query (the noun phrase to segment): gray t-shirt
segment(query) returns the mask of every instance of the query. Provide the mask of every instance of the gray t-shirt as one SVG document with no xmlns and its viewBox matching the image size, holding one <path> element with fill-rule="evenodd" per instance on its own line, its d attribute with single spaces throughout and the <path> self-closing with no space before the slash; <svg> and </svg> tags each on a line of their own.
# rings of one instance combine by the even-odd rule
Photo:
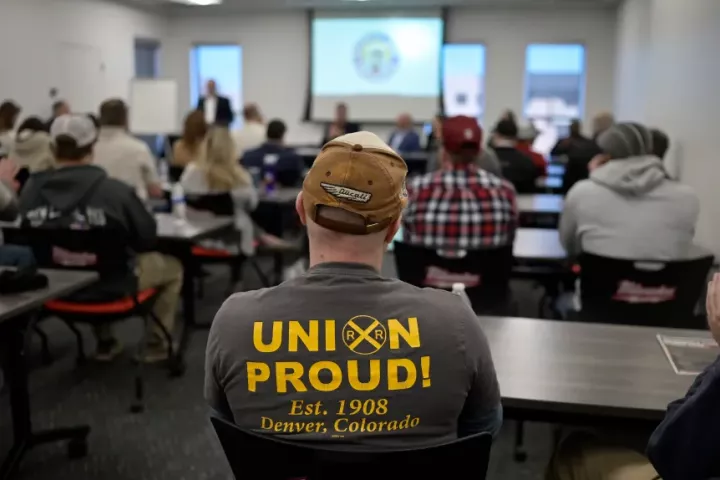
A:
<svg viewBox="0 0 720 480">
<path fill-rule="evenodd" d="M 245 429 L 268 434 L 293 435 L 293 439 L 391 448 L 435 444 L 456 439 L 462 422 L 493 431 L 499 427 L 500 394 L 488 344 L 475 314 L 460 298 L 444 291 L 418 288 L 397 280 L 384 278 L 371 267 L 358 264 L 325 263 L 311 268 L 306 274 L 274 288 L 235 294 L 226 301 L 214 319 L 207 347 L 205 396 L 212 407 Z"/>
</svg>

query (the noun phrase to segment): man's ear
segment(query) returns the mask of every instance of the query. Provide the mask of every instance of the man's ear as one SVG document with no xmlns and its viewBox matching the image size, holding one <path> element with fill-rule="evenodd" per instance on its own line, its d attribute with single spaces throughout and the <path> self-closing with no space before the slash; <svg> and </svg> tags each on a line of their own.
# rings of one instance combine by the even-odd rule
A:
<svg viewBox="0 0 720 480">
<path fill-rule="evenodd" d="M 390 226 L 387 232 L 386 236 L 384 240 L 386 244 L 390 244 L 394 239 L 397 233 L 401 226 L 402 222 L 402 215 L 400 215 Z"/>
<path fill-rule="evenodd" d="M 296 210 L 301 221 L 302 225 L 306 226 L 307 224 L 306 214 L 303 201 L 303 195 L 301 190 L 296 199 Z"/>
</svg>

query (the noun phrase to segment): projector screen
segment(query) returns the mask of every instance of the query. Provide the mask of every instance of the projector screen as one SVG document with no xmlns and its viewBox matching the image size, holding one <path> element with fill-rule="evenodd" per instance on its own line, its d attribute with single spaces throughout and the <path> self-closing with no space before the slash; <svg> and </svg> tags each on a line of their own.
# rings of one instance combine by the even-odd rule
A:
<svg viewBox="0 0 720 480">
<path fill-rule="evenodd" d="M 377 121 L 381 122 L 392 121 L 401 113 L 409 113 L 418 121 L 430 119 L 438 112 L 441 92 L 440 66 L 443 37 L 443 22 L 441 18 L 315 18 L 312 23 L 311 94 L 310 117 L 316 121 L 331 121 L 334 117 L 335 107 L 338 102 L 347 103 L 349 120 L 358 122 Z"/>
</svg>

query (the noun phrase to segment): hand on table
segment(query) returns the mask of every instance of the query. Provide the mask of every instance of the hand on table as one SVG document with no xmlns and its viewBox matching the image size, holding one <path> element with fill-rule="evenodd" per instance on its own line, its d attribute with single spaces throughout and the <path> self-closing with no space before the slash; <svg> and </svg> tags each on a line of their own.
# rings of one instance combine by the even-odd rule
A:
<svg viewBox="0 0 720 480">
<path fill-rule="evenodd" d="M 716 272 L 708 285 L 707 291 L 706 306 L 708 322 L 709 327 L 715 341 L 720 345 L 720 274 Z"/>
</svg>

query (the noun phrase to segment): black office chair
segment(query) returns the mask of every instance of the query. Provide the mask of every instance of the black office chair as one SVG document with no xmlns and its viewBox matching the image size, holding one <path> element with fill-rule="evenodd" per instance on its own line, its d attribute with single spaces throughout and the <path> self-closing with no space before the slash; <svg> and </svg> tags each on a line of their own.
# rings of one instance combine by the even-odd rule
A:
<svg viewBox="0 0 720 480">
<path fill-rule="evenodd" d="M 74 324 L 81 323 L 92 325 L 117 322 L 139 317 L 143 320 L 146 332 L 151 323 L 158 327 L 168 346 L 168 368 L 171 376 L 181 376 L 185 369 L 182 357 L 174 351 L 172 333 L 167 330 L 153 313 L 152 309 L 159 293 L 157 288 L 139 290 L 134 272 L 130 268 L 130 251 L 125 233 L 112 229 L 77 230 L 66 228 L 27 228 L 5 229 L 5 237 L 31 248 L 38 266 L 46 268 L 96 271 L 99 275 L 99 282 L 68 297 L 45 302 L 43 316 L 55 316 L 64 322 L 75 335 L 77 342 L 77 362 L 82 365 L 86 360 L 83 335 Z M 130 410 L 134 413 L 138 413 L 144 410 L 143 362 L 137 362 L 135 381 L 135 398 Z M 103 282 L 108 282 L 115 286 L 121 283 L 125 288 L 125 294 L 106 298 L 98 298 Z M 145 341 L 139 343 L 139 355 L 143 354 Z"/>
<path fill-rule="evenodd" d="M 582 321 L 676 328 L 704 328 L 704 322 L 694 322 L 694 311 L 701 294 L 714 259 L 712 255 L 690 260 L 660 262 L 656 261 L 637 261 L 612 258 L 585 253 L 579 258 L 582 311 L 577 314 Z"/>
<path fill-rule="evenodd" d="M 502 315 L 513 315 L 514 307 L 509 285 L 513 264 L 513 245 L 496 248 L 467 251 L 465 255 L 459 258 L 444 257 L 436 250 L 395 241 L 394 246 L 394 254 L 398 276 L 402 280 L 418 287 L 432 287 L 450 290 L 453 283 L 464 283 L 474 310 L 478 313 Z"/>
<path fill-rule="evenodd" d="M 227 242 L 236 244 L 238 248 L 237 252 L 219 248 L 207 248 L 197 245 L 192 248 L 192 254 L 199 264 L 227 264 L 230 268 L 230 282 L 227 293 L 230 294 L 241 279 L 242 265 L 247 260 L 256 272 L 264 286 L 270 286 L 270 281 L 254 259 L 249 259 L 239 250 L 240 232 L 232 232 L 230 236 L 222 238 Z M 234 202 L 230 193 L 221 194 L 186 195 L 186 202 L 188 206 L 196 210 L 208 212 L 218 216 L 235 216 Z M 197 267 L 192 278 L 199 278 L 199 286 L 201 297 L 203 292 L 203 283 Z"/>
<path fill-rule="evenodd" d="M 236 480 L 386 480 L 436 480 L 450 478 L 449 471 L 460 472 L 454 477 L 484 480 L 486 476 L 493 437 L 486 433 L 466 437 L 443 445 L 413 449 L 385 451 L 332 448 L 332 444 L 295 443 L 276 437 L 262 435 L 242 430 L 236 426 L 218 418 L 211 418 L 212 422 Z"/>
</svg>

